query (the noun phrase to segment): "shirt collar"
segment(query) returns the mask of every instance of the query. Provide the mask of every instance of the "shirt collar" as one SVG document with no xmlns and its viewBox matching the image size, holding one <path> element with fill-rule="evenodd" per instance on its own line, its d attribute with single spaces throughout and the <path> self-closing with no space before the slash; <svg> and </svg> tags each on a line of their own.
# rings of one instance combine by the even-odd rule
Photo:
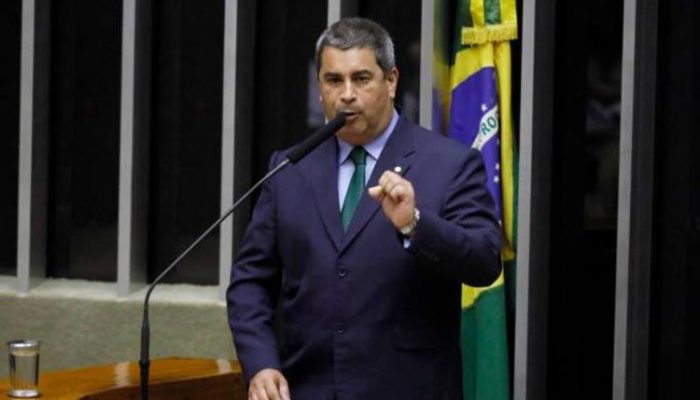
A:
<svg viewBox="0 0 700 400">
<path fill-rule="evenodd" d="M 393 132 L 393 131 L 399 120 L 399 116 L 395 108 L 390 123 L 384 131 L 376 138 L 371 142 L 363 146 L 367 152 L 374 160 L 378 160 L 379 157 L 387 141 Z M 354 146 L 336 137 L 338 145 L 338 165 L 343 164 L 349 156 Z"/>
</svg>

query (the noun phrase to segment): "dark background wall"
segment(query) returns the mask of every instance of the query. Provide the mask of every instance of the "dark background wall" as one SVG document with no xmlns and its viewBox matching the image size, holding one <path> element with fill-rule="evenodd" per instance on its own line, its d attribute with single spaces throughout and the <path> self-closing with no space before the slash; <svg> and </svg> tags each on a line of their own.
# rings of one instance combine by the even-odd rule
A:
<svg viewBox="0 0 700 400">
<path fill-rule="evenodd" d="M 649 387 L 649 399 L 670 399 L 693 398 L 697 396 L 697 380 L 700 375 L 700 368 L 697 361 L 700 357 L 700 329 L 697 319 L 700 314 L 700 297 L 697 292 L 700 282 L 700 137 L 698 130 L 700 119 L 700 83 L 697 72 L 700 65 L 700 36 L 697 26 L 699 4 L 689 0 L 660 1 L 656 130 L 654 239 L 652 273 Z"/>
<path fill-rule="evenodd" d="M 152 118 L 150 155 L 149 279 L 153 280 L 160 272 L 219 216 L 221 167 L 222 88 L 223 80 L 224 0 L 196 2 L 183 0 L 162 0 L 153 2 Z M 219 233 L 214 231 L 166 277 L 167 282 L 206 284 L 217 284 L 218 278 Z"/>
<path fill-rule="evenodd" d="M 3 55 L 0 59 L 0 130 L 3 143 L 0 147 L 0 183 L 3 188 L 0 192 L 0 226 L 6 227 L 0 230 L 0 273 L 14 274 L 16 270 L 16 258 L 17 248 L 16 229 L 17 213 L 17 202 L 19 126 L 20 55 L 21 33 L 21 0 L 16 0 L 0 2 L 0 47 L 3 51 Z"/>
<path fill-rule="evenodd" d="M 120 1 L 101 0 L 92 2 L 82 2 L 74 0 L 60 0 L 51 3 L 50 119 L 49 206 L 48 272 L 49 276 L 106 280 L 116 280 L 119 150 L 119 126 L 122 6 Z"/>
<path fill-rule="evenodd" d="M 612 361 L 614 322 L 618 160 L 620 128 L 620 64 L 622 49 L 622 0 L 607 1 L 597 0 L 586 2 L 557 2 L 556 15 L 554 98 L 552 151 L 550 270 L 547 361 L 547 392 L 550 399 L 574 399 L 609 398 L 612 388 Z"/>
</svg>

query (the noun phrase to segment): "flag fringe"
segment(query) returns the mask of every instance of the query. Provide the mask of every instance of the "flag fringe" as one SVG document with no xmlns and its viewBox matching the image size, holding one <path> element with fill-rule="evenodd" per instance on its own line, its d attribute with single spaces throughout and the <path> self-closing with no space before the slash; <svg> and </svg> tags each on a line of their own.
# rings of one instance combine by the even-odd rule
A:
<svg viewBox="0 0 700 400">
<path fill-rule="evenodd" d="M 500 42 L 513 40 L 517 39 L 517 23 L 506 23 L 495 26 L 462 28 L 462 45 L 477 45 L 492 42 Z"/>
</svg>

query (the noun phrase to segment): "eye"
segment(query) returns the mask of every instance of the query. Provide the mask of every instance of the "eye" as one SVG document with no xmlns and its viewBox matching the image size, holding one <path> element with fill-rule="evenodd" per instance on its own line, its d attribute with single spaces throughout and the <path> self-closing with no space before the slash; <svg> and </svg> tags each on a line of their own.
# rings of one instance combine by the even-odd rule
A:
<svg viewBox="0 0 700 400">
<path fill-rule="evenodd" d="M 331 85 L 337 85 L 341 83 L 342 83 L 342 79 L 338 76 L 326 76 L 325 81 L 327 83 Z"/>
</svg>

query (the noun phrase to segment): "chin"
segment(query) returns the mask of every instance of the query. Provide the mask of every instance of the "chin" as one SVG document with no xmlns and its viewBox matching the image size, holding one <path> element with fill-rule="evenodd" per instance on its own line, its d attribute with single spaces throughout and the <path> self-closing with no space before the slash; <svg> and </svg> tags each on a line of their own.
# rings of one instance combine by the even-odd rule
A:
<svg viewBox="0 0 700 400">
<path fill-rule="evenodd" d="M 348 143 L 355 145 L 365 144 L 366 140 L 364 133 L 360 131 L 352 130 L 351 131 L 343 130 L 338 135 L 338 137 Z"/>
<path fill-rule="evenodd" d="M 350 126 L 346 125 L 339 131 L 338 136 L 344 139 L 349 139 L 358 137 L 363 135 L 363 130 L 357 128 L 351 125 Z"/>
</svg>

